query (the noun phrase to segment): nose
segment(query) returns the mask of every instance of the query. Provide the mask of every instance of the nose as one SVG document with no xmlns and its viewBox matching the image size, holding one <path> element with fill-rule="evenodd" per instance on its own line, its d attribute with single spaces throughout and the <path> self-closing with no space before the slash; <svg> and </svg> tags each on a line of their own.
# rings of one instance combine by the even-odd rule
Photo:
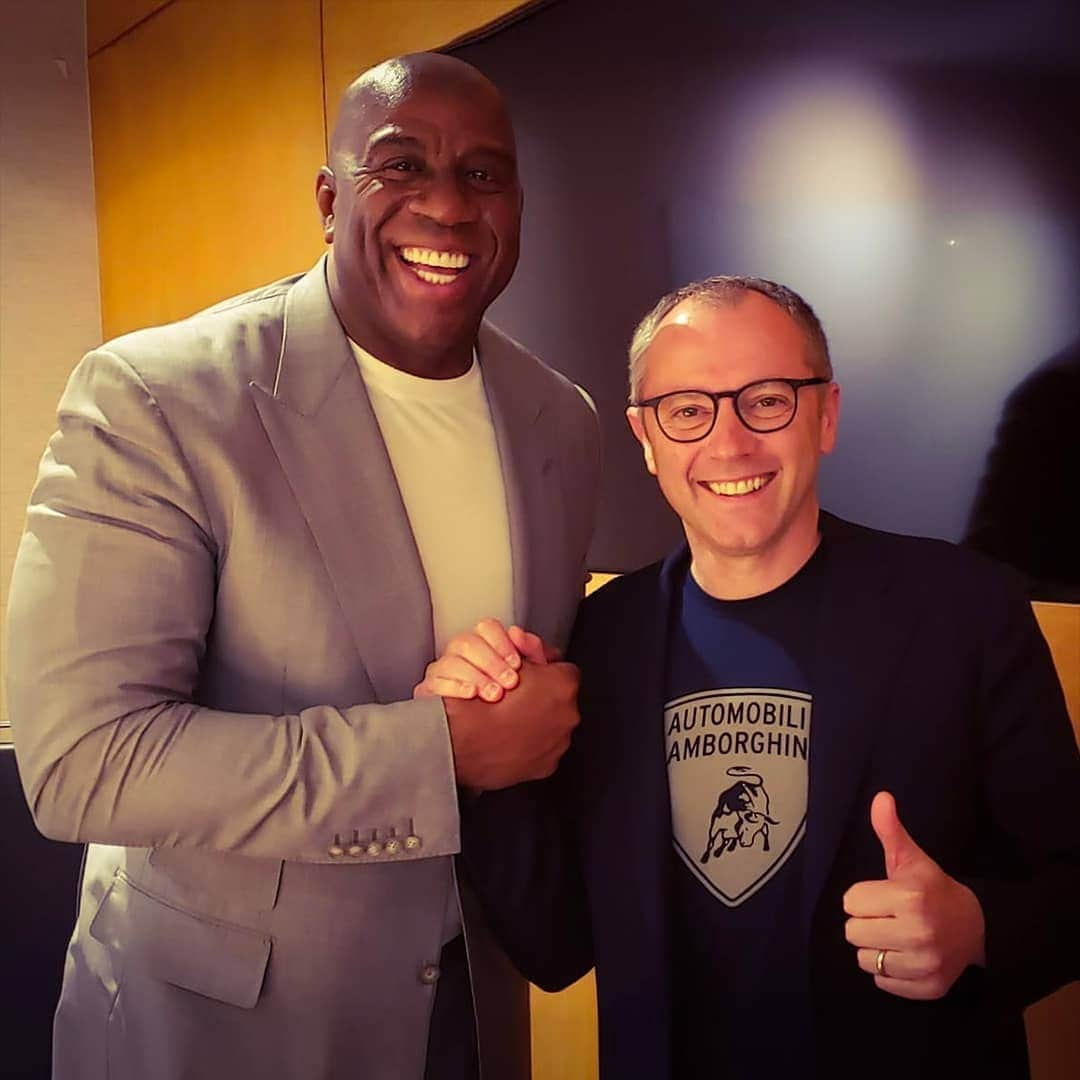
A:
<svg viewBox="0 0 1080 1080">
<path fill-rule="evenodd" d="M 709 452 L 720 457 L 736 457 L 751 453 L 755 447 L 758 436 L 744 425 L 736 413 L 733 399 L 727 398 L 719 400 L 714 426 L 706 441 Z"/>
<path fill-rule="evenodd" d="M 477 216 L 477 207 L 474 197 L 465 180 L 450 170 L 440 170 L 432 173 L 413 195 L 409 206 L 413 213 L 425 217 L 443 227 L 451 227 L 475 221 Z"/>
</svg>

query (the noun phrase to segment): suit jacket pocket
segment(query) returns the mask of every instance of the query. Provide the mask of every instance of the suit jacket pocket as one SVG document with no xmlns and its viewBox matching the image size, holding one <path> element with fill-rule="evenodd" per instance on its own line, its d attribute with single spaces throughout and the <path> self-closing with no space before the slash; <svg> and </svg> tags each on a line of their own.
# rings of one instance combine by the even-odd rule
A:
<svg viewBox="0 0 1080 1080">
<path fill-rule="evenodd" d="M 258 1000 L 271 950 L 270 938 L 249 929 L 195 915 L 167 903 L 137 887 L 123 871 L 118 871 L 89 928 L 93 938 L 117 952 L 123 961 L 156 978 L 210 998 L 244 1008 L 252 1008 Z"/>
<path fill-rule="evenodd" d="M 196 908 L 214 919 L 244 922 L 252 912 L 271 910 L 275 905 L 282 869 L 282 860 L 251 858 L 228 853 L 181 847 L 160 847 L 149 850 L 148 867 L 136 874 L 140 889 L 182 909 Z"/>
</svg>

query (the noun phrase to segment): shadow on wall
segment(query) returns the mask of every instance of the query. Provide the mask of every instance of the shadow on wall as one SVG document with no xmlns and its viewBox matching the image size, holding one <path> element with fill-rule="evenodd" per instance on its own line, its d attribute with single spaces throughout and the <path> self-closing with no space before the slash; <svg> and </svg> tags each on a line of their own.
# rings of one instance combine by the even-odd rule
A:
<svg viewBox="0 0 1080 1080">
<path fill-rule="evenodd" d="M 643 468 L 622 414 L 626 400 L 625 346 L 636 320 L 671 286 L 714 273 L 754 273 L 790 284 L 810 301 L 827 327 L 845 400 L 839 448 L 822 472 L 823 502 L 836 512 L 882 528 L 960 539 L 1004 399 L 1038 358 L 1056 353 L 1080 335 L 1075 286 L 1080 255 L 1080 134 L 1066 102 L 1080 98 L 1080 13 L 1072 6 L 1040 0 L 1025 6 L 947 1 L 934 6 L 862 5 L 852 0 L 812 0 L 797 9 L 751 9 L 698 0 L 611 5 L 603 0 L 561 0 L 491 38 L 458 51 L 506 90 L 517 123 L 527 200 L 522 259 L 516 279 L 492 311 L 497 322 L 594 394 L 606 442 L 606 477 L 591 565 L 608 570 L 627 570 L 659 557 L 678 536 L 678 527 Z"/>
<path fill-rule="evenodd" d="M 1080 340 L 1046 362 L 1022 381 L 1007 399 L 974 504 L 964 540 L 966 544 L 1019 569 L 1028 579 L 1031 598 L 1080 603 L 1080 376 Z"/>
</svg>

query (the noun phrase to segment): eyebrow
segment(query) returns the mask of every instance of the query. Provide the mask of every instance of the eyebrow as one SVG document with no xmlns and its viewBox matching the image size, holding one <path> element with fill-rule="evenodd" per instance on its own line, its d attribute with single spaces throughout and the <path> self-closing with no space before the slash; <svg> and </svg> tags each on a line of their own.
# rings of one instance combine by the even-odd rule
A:
<svg viewBox="0 0 1080 1080">
<path fill-rule="evenodd" d="M 422 151 L 426 148 L 426 143 L 415 136 L 406 134 L 396 127 L 388 125 L 374 132 L 368 142 L 366 149 L 369 154 L 386 147 L 417 150 Z M 517 160 L 516 154 L 505 146 L 498 144 L 487 143 L 472 147 L 468 152 L 487 155 L 499 159 L 506 164 L 516 168 Z"/>
<path fill-rule="evenodd" d="M 368 141 L 367 148 L 369 152 L 384 147 L 395 147 L 419 149 L 423 149 L 423 143 L 415 137 L 404 134 L 400 129 L 393 127 L 386 127 L 376 131 Z"/>
</svg>

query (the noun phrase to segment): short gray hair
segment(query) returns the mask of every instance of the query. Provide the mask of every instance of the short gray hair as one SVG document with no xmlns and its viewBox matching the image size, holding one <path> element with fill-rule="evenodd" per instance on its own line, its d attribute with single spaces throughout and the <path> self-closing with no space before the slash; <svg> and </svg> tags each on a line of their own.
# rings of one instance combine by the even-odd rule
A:
<svg viewBox="0 0 1080 1080">
<path fill-rule="evenodd" d="M 690 300 L 719 307 L 733 307 L 748 293 L 755 292 L 765 296 L 792 317 L 804 332 L 808 349 L 808 360 L 815 375 L 831 379 L 833 374 L 827 339 L 820 321 L 809 304 L 791 289 L 768 280 L 750 276 L 714 276 L 679 287 L 663 296 L 641 321 L 634 331 L 629 348 L 629 368 L 630 402 L 636 401 L 644 375 L 644 355 L 654 339 L 660 323 L 676 306 Z"/>
</svg>

